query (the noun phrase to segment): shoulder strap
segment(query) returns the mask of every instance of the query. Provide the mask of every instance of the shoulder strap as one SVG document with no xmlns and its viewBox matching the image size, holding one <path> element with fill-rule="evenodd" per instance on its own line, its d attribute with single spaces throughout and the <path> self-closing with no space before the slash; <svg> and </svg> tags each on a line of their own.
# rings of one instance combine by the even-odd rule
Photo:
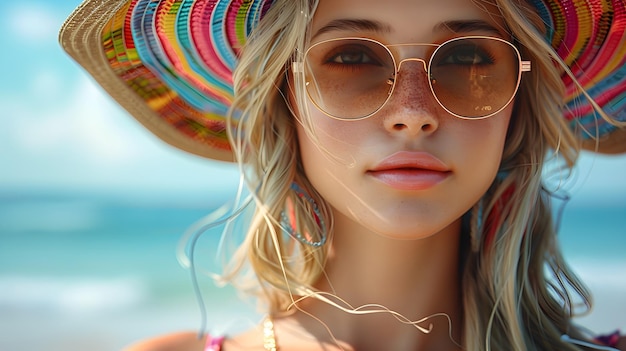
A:
<svg viewBox="0 0 626 351">
<path fill-rule="evenodd" d="M 263 321 L 264 341 L 264 349 L 267 351 L 277 351 L 277 347 L 276 342 L 273 323 L 270 317 L 268 317 Z M 225 338 L 224 336 L 214 337 L 216 336 L 206 335 L 206 342 L 204 351 L 221 351 Z"/>
<path fill-rule="evenodd" d="M 206 340 L 206 345 L 204 350 L 207 351 L 221 351 L 224 339 L 224 337 L 223 336 L 217 337 L 212 337 L 211 335 L 207 335 Z"/>
</svg>

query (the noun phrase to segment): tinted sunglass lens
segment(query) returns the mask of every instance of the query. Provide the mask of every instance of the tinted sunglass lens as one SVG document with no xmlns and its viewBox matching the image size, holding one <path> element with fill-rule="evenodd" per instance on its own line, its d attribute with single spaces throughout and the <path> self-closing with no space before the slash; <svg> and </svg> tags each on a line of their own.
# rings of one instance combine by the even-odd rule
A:
<svg viewBox="0 0 626 351">
<path fill-rule="evenodd" d="M 450 41 L 436 50 L 431 59 L 430 67 L 431 75 L 431 85 L 435 96 L 442 106 L 452 113 L 465 118 L 481 118 L 496 113 L 509 104 L 517 89 L 519 77 L 519 57 L 516 50 L 506 42 L 490 38 L 466 38 L 458 40 Z"/>
<path fill-rule="evenodd" d="M 393 76 L 394 70 L 393 58 L 387 49 L 379 43 L 363 39 L 340 39 L 322 42 L 311 47 L 307 52 L 305 66 L 308 94 L 317 107 L 326 113 L 334 117 L 346 119 L 357 119 L 367 117 L 383 106 L 389 96 L 392 86 L 388 81 Z"/>
</svg>

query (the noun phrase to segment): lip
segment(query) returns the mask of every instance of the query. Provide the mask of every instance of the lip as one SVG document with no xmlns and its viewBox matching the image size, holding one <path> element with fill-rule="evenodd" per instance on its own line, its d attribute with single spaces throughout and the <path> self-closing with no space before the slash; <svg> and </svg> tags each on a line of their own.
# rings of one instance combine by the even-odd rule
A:
<svg viewBox="0 0 626 351">
<path fill-rule="evenodd" d="M 451 174 L 451 169 L 443 162 L 431 154 L 426 152 L 420 152 L 400 151 L 385 158 L 373 168 L 365 172 L 369 175 L 395 189 L 402 190 L 414 190 L 412 191 L 426 190 L 433 187 L 448 178 Z"/>
</svg>

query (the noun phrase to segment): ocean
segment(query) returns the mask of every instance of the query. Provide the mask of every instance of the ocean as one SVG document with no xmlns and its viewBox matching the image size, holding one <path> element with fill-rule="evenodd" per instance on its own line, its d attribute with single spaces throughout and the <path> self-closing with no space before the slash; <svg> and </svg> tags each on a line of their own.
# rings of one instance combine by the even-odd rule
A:
<svg viewBox="0 0 626 351">
<path fill-rule="evenodd" d="M 0 351 L 118 350 L 134 341 L 159 334 L 183 330 L 199 330 L 202 321 L 189 272 L 178 263 L 175 250 L 185 230 L 216 207 L 216 201 L 210 203 L 139 199 L 88 195 L 3 193 L 0 197 Z M 568 204 L 564 212 L 559 237 L 565 256 L 596 296 L 596 307 L 592 314 L 580 319 L 580 323 L 597 332 L 607 332 L 619 327 L 626 330 L 626 199 L 605 202 Z M 216 287 L 208 277 L 200 276 L 200 286 L 208 312 L 207 325 L 212 331 L 244 329 L 256 323 L 259 317 L 255 312 L 252 303 L 241 303 L 233 289 Z M 211 230 L 202 236 L 197 252 L 198 257 L 212 257 L 219 241 L 219 230 Z M 203 268 L 214 269 L 210 259 L 201 262 Z"/>
</svg>

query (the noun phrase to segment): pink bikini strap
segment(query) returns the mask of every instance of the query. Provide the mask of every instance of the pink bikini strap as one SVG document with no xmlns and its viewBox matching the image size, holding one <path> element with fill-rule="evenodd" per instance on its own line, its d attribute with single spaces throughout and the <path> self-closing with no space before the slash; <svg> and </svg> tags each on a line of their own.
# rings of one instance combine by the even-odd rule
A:
<svg viewBox="0 0 626 351">
<path fill-rule="evenodd" d="M 207 335 L 205 350 L 206 351 L 219 351 L 222 349 L 222 345 L 224 340 L 224 336 L 217 337 L 213 337 L 209 335 Z"/>
</svg>

